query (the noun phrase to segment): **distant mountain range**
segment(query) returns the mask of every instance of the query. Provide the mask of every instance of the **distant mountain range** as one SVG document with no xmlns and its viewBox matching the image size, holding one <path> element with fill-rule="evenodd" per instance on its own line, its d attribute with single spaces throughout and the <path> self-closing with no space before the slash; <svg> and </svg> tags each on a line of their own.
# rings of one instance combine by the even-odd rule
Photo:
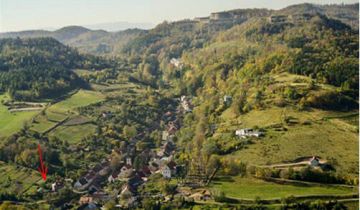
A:
<svg viewBox="0 0 360 210">
<path fill-rule="evenodd" d="M 142 33 L 146 33 L 146 30 L 138 29 L 129 29 L 117 32 L 110 32 L 103 30 L 93 30 L 80 26 L 68 26 L 54 31 L 40 30 L 32 30 L 16 32 L 0 33 L 0 38 L 13 38 L 17 37 L 24 38 L 47 37 L 52 37 L 65 44 L 74 47 L 78 48 L 80 51 L 93 54 L 107 54 L 113 52 L 118 52 L 122 47 L 125 44 Z"/>
<path fill-rule="evenodd" d="M 150 23 L 139 23 L 116 22 L 112 23 L 103 23 L 84 26 L 68 26 L 54 31 L 44 30 L 31 30 L 15 32 L 0 33 L 0 38 L 13 38 L 18 37 L 22 38 L 37 37 L 52 37 L 65 44 L 79 49 L 80 51 L 97 55 L 115 55 L 119 53 L 127 43 L 142 35 L 149 33 L 150 30 L 146 30 L 154 26 Z M 285 15 L 311 13 L 321 14 L 341 21 L 352 27 L 353 29 L 358 30 L 359 24 L 358 12 L 359 4 L 339 5 L 317 5 L 304 3 L 306 4 L 293 5 L 280 10 L 275 10 L 257 9 L 259 10 L 244 9 L 234 10 L 216 13 L 212 13 L 210 17 L 213 17 L 243 16 L 247 19 L 258 16 Z M 232 25 L 240 24 L 246 20 L 242 20 L 241 22 L 234 22 Z M 204 17 L 205 21 L 209 17 Z M 202 18 L 197 18 L 197 20 L 202 20 Z"/>
<path fill-rule="evenodd" d="M 150 29 L 156 26 L 152 23 L 134 23 L 122 21 L 120 22 L 114 22 L 100 23 L 96 24 L 84 25 L 84 27 L 85 27 L 92 30 L 103 30 L 111 32 L 114 32 L 121 31 L 134 28 L 143 29 Z"/>
</svg>

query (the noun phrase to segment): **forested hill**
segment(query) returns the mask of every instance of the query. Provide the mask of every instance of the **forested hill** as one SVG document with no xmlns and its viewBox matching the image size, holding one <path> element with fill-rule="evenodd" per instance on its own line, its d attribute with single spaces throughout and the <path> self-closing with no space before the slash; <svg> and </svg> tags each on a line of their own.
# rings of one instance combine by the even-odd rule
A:
<svg viewBox="0 0 360 210">
<path fill-rule="evenodd" d="M 190 155 L 194 167 L 210 168 L 211 159 L 231 158 L 256 165 L 284 162 L 302 156 L 318 155 L 333 158 L 340 162 L 350 161 L 353 165 L 358 165 L 358 152 L 354 149 L 346 156 L 341 152 L 344 138 L 357 145 L 358 127 L 344 122 L 344 126 L 320 119 L 340 113 L 357 115 L 358 109 L 359 33 L 342 22 L 318 14 L 312 15 L 304 14 L 303 18 L 293 19 L 289 16 L 254 18 L 217 34 L 202 47 L 185 50 L 180 58 L 183 66 L 166 65 L 162 70 L 164 83 L 172 86 L 178 95 L 186 95 L 192 98 L 193 110 L 185 117 L 183 126 L 177 134 L 178 141 L 187 149 L 184 155 Z M 266 132 L 265 137 L 244 142 L 235 136 L 235 130 L 249 128 Z M 338 166 L 339 172 L 358 174 L 357 168 L 353 173 L 350 164 Z M 337 142 L 342 146 L 334 146 L 332 141 Z M 346 126 L 354 130 L 342 130 Z M 349 133 L 350 137 L 343 137 Z"/>
<path fill-rule="evenodd" d="M 307 20 L 296 22 L 287 21 L 281 22 L 273 22 L 265 18 L 258 18 L 221 33 L 206 47 L 186 52 L 182 57 L 184 63 L 189 65 L 188 69 L 182 72 L 184 81 L 179 83 L 179 89 L 190 94 L 208 98 L 215 96 L 219 97 L 229 94 L 238 100 L 236 110 L 248 111 L 255 107 L 262 107 L 264 100 L 271 104 L 276 104 L 280 101 L 290 104 L 298 105 L 302 107 L 310 107 L 339 110 L 357 108 L 358 93 L 358 58 L 359 54 L 358 43 L 358 32 L 353 30 L 348 26 L 339 21 L 320 15 L 316 15 Z M 275 78 L 284 73 L 292 75 L 298 75 L 308 85 L 304 88 L 299 85 L 278 86 Z"/>
<path fill-rule="evenodd" d="M 338 4 L 324 5 L 317 5 L 306 3 L 303 4 L 293 5 L 280 10 L 275 13 L 279 14 L 283 14 L 287 15 L 303 13 L 314 14 L 320 14 L 325 15 L 331 18 L 342 21 L 344 23 L 352 27 L 356 30 L 358 30 L 359 26 L 359 5 L 358 3 L 354 4 L 342 4 L 336 5 Z"/>
<path fill-rule="evenodd" d="M 164 23 L 151 30 L 147 35 L 139 37 L 130 42 L 124 50 L 129 54 L 129 63 L 138 64 L 138 74 L 133 76 L 144 82 L 156 85 L 162 77 L 163 83 L 174 83 L 183 79 L 175 85 L 179 92 L 194 95 L 203 88 L 213 87 L 216 83 L 221 81 L 227 84 L 229 93 L 235 91 L 238 84 L 237 80 L 241 77 L 245 77 L 252 81 L 273 71 L 286 72 L 309 77 L 317 83 L 332 85 L 341 88 L 341 95 L 349 97 L 356 100 L 358 87 L 358 32 L 340 21 L 317 13 L 313 14 L 298 14 L 294 16 L 288 15 L 253 17 L 241 24 L 212 34 L 210 26 L 196 27 L 192 21 L 186 21 L 174 23 Z M 172 58 L 180 58 L 186 67 L 181 70 L 169 63 Z M 218 89 L 226 92 L 223 87 Z M 264 80 L 263 85 L 267 84 Z"/>
<path fill-rule="evenodd" d="M 0 39 L 0 91 L 3 92 L 7 91 L 13 98 L 26 100 L 30 100 L 47 97 L 50 98 L 56 97 L 73 89 L 86 84 L 70 70 L 76 68 L 95 69 L 101 69 L 109 66 L 109 63 L 105 60 L 92 56 L 80 54 L 75 50 L 62 44 L 58 41 L 52 38 L 35 38 L 23 39 L 18 38 L 14 39 Z"/>
</svg>

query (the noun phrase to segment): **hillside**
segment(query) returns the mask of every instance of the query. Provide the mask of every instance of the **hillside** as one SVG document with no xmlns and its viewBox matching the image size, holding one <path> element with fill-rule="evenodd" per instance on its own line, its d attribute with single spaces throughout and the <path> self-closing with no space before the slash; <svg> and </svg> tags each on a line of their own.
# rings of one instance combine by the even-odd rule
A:
<svg viewBox="0 0 360 210">
<path fill-rule="evenodd" d="M 358 125 L 347 120 L 357 116 L 358 98 L 358 32 L 338 21 L 320 15 L 316 15 L 308 20 L 300 22 L 283 21 L 275 22 L 265 18 L 257 18 L 219 34 L 206 47 L 189 51 L 183 54 L 182 59 L 185 66 L 180 74 L 184 76 L 177 82 L 170 79 L 170 83 L 178 88 L 180 94 L 194 95 L 192 102 L 195 107 L 192 114 L 187 114 L 185 125 L 180 131 L 178 138 L 190 149 L 183 152 L 193 154 L 193 159 L 204 161 L 200 165 L 205 166 L 215 153 L 223 158 L 234 158 L 247 164 L 258 166 L 293 161 L 300 157 L 319 156 L 328 160 L 332 160 L 336 171 L 341 174 L 351 174 L 357 176 L 358 170 L 354 165 L 358 165 Z M 252 128 L 265 132 L 265 136 L 259 139 L 241 140 L 235 136 L 235 131 L 243 128 Z M 225 95 L 230 102 L 225 100 Z"/>
<path fill-rule="evenodd" d="M 359 25 L 358 12 L 359 4 L 354 4 L 344 5 L 346 4 L 338 5 L 334 4 L 330 5 L 315 5 L 306 3 L 304 4 L 293 5 L 285 8 L 278 11 L 278 14 L 285 14 L 287 15 L 303 13 L 314 14 L 322 14 L 327 16 L 331 18 L 339 20 L 354 28 L 356 30 L 358 30 Z"/>
<path fill-rule="evenodd" d="M 0 39 L 0 92 L 8 92 L 14 99 L 29 100 L 48 97 L 53 98 L 76 88 L 82 87 L 86 86 L 85 82 L 72 72 L 71 69 L 80 68 L 95 69 L 104 68 L 109 66 L 107 62 L 92 56 L 81 55 L 75 50 L 62 44 L 53 38 L 38 38 L 18 39 Z"/>
</svg>

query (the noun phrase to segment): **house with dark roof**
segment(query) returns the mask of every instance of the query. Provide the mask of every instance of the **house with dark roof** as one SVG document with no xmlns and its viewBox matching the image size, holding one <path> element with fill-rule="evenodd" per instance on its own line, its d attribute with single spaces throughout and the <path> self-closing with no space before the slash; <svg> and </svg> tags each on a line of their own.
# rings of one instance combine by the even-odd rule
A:
<svg viewBox="0 0 360 210">
<path fill-rule="evenodd" d="M 138 174 L 136 174 L 128 180 L 128 184 L 134 188 L 135 189 L 140 185 L 145 182 L 143 180 Z"/>
<path fill-rule="evenodd" d="M 83 177 L 82 177 L 74 184 L 74 188 L 79 190 L 83 190 L 87 188 L 89 184 L 89 182 Z"/>
</svg>

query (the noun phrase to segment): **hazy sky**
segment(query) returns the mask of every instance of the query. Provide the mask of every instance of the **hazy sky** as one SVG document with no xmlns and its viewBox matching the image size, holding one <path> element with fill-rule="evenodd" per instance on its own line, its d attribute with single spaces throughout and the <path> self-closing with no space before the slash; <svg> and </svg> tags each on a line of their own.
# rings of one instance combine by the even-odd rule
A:
<svg viewBox="0 0 360 210">
<path fill-rule="evenodd" d="M 199 16 L 206 16 L 211 12 L 240 8 L 267 8 L 276 9 L 284 7 L 288 5 L 306 2 L 319 4 L 340 3 L 356 3 L 358 0 L 310 0 L 306 1 L 298 0 L 0 0 L 0 31 L 14 31 L 32 29 L 57 28 L 68 25 L 85 25 L 109 22 L 125 21 L 134 23 L 143 22 L 156 24 L 166 20 L 170 21 Z"/>
</svg>

